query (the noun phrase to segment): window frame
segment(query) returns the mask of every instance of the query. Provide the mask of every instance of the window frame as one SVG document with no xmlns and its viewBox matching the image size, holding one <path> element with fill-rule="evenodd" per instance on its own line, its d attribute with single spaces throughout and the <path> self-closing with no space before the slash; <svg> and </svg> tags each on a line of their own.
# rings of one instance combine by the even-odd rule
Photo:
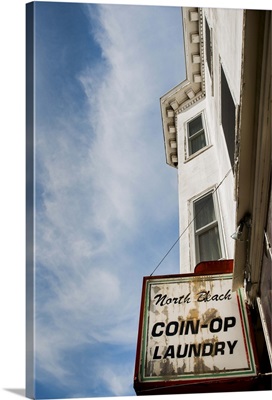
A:
<svg viewBox="0 0 272 400">
<path fill-rule="evenodd" d="M 206 118 L 204 110 L 202 110 L 185 122 L 185 159 L 186 161 L 191 159 L 198 155 L 210 147 L 209 138 L 207 128 Z M 193 121 L 199 117 L 200 115 L 201 117 L 202 125 L 202 129 L 204 136 L 205 142 L 205 146 L 202 147 L 196 151 L 192 153 L 191 152 L 191 146 L 192 138 L 194 138 L 201 135 L 199 134 L 200 130 L 194 134 L 191 138 L 189 135 L 189 124 Z"/>
<path fill-rule="evenodd" d="M 205 16 L 205 57 L 209 73 L 211 80 L 211 95 L 214 96 L 214 73 L 213 44 L 213 29 L 210 25 L 208 21 L 206 14 Z"/>
<path fill-rule="evenodd" d="M 192 258 L 194 266 L 203 261 L 211 261 L 211 259 L 207 260 L 200 260 L 200 251 L 199 236 L 204 233 L 209 231 L 217 226 L 218 233 L 219 249 L 219 256 L 218 260 L 225 258 L 226 254 L 224 238 L 223 234 L 221 216 L 219 200 L 216 193 L 214 191 L 215 187 L 213 187 L 193 198 L 189 201 L 190 211 L 189 215 L 191 215 L 193 222 L 191 230 L 192 239 L 193 245 L 191 250 Z M 213 208 L 215 219 L 207 224 L 200 228 L 196 229 L 196 225 L 195 204 L 199 201 L 210 195 L 212 196 L 213 204 Z"/>
</svg>

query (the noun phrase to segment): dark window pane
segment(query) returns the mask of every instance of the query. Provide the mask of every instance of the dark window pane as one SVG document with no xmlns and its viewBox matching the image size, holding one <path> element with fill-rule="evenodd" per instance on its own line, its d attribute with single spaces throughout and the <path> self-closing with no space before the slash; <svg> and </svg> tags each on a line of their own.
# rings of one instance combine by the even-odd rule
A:
<svg viewBox="0 0 272 400">
<path fill-rule="evenodd" d="M 193 154 L 199 150 L 206 146 L 206 141 L 204 132 L 202 129 L 202 133 L 191 139 L 190 140 L 190 155 Z"/>
<path fill-rule="evenodd" d="M 235 137 L 235 106 L 228 84 L 228 83 L 223 69 L 221 65 L 221 111 L 222 125 L 226 142 L 231 164 L 232 166 L 234 163 L 234 159 Z"/>
<path fill-rule="evenodd" d="M 206 19 L 205 20 L 205 30 L 206 36 L 206 58 L 208 66 L 211 75 L 211 40 L 210 29 Z"/>
<path fill-rule="evenodd" d="M 193 120 L 189 122 L 189 137 L 190 137 L 201 130 L 202 128 L 203 130 L 202 119 L 201 115 L 200 115 L 194 119 Z"/>
<path fill-rule="evenodd" d="M 209 230 L 198 236 L 199 246 L 199 262 L 202 261 L 206 261 L 217 260 L 221 258 L 221 253 L 219 236 L 218 227 L 216 226 Z"/>
<path fill-rule="evenodd" d="M 209 194 L 194 203 L 195 219 L 195 224 L 196 230 L 197 230 L 205 226 L 214 221 L 215 221 L 215 215 L 212 194 Z"/>
</svg>

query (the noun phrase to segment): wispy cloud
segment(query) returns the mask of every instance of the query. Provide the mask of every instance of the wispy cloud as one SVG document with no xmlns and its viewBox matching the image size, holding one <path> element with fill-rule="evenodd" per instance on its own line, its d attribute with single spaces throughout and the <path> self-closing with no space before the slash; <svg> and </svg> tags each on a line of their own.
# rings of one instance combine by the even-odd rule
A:
<svg viewBox="0 0 272 400">
<path fill-rule="evenodd" d="M 133 369 L 131 368 L 131 364 L 125 363 L 120 365 L 115 364 L 111 365 L 107 365 L 106 367 L 101 369 L 98 373 L 101 379 L 109 389 L 113 396 L 118 396 L 126 395 L 129 393 L 131 384 L 131 378 L 133 375 Z"/>
<path fill-rule="evenodd" d="M 163 243 L 168 250 L 171 236 L 177 238 L 177 193 L 175 172 L 165 165 L 159 106 L 159 97 L 173 85 L 173 79 L 182 80 L 182 72 L 175 67 L 176 52 L 181 50 L 181 37 L 177 41 L 180 47 L 171 49 L 172 41 L 166 48 L 170 51 L 161 55 L 161 47 L 168 43 L 172 23 L 165 20 L 166 8 L 140 7 L 99 6 L 95 15 L 91 6 L 89 17 L 103 56 L 103 64 L 86 65 L 85 69 L 78 72 L 77 78 L 86 96 L 86 125 L 90 130 L 77 129 L 78 116 L 72 113 L 61 119 L 49 131 L 47 126 L 37 126 L 36 146 L 37 150 L 36 171 L 39 184 L 37 188 L 36 252 L 37 272 L 37 366 L 61 380 L 63 385 L 72 385 L 71 370 L 65 361 L 64 352 L 85 346 L 91 360 L 98 344 L 130 348 L 134 357 L 142 276 L 151 274 L 154 264 L 162 255 Z M 100 367 L 96 364 L 94 379 L 107 386 L 107 393 L 114 395 L 131 395 L 132 376 L 131 361 L 126 364 L 119 358 Z M 178 266 L 169 263 L 167 273 L 177 272 Z"/>
</svg>

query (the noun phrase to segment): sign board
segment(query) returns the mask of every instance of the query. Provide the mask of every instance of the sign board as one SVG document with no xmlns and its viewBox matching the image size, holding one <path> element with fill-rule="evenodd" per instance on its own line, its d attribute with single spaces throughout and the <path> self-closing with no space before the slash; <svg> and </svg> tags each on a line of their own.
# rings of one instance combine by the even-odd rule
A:
<svg viewBox="0 0 272 400">
<path fill-rule="evenodd" d="M 154 383 L 171 381 L 171 385 L 175 381 L 186 384 L 196 380 L 200 381 L 230 378 L 256 376 L 256 369 L 253 350 L 250 335 L 250 330 L 246 306 L 243 297 L 242 291 L 232 292 L 232 274 L 204 275 L 176 275 L 165 277 L 148 277 L 144 278 L 142 306 L 135 375 L 135 389 L 137 393 L 137 383 L 150 384 Z"/>
</svg>

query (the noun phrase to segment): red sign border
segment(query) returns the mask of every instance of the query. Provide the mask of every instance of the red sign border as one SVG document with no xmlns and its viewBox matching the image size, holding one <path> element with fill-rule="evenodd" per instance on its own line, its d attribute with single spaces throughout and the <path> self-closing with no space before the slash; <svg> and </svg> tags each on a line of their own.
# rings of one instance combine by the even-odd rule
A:
<svg viewBox="0 0 272 400">
<path fill-rule="evenodd" d="M 222 260 L 216 261 L 202 262 L 195 267 L 194 273 L 186 274 L 164 275 L 143 277 L 143 287 L 141 301 L 139 324 L 134 375 L 134 388 L 137 395 L 179 394 L 184 393 L 197 393 L 220 392 L 254 390 L 257 380 L 257 376 L 240 377 L 203 379 L 178 380 L 160 381 L 141 381 L 140 376 L 140 369 L 143 327 L 145 302 L 147 282 L 153 279 L 162 279 L 194 276 L 201 275 L 220 275 L 233 272 L 233 260 Z M 253 355 L 257 373 L 259 369 L 257 358 L 257 354 L 250 312 L 248 307 L 246 307 L 247 317 L 249 328 L 250 341 L 252 345 Z M 240 313 L 241 311 L 239 306 Z"/>
</svg>

